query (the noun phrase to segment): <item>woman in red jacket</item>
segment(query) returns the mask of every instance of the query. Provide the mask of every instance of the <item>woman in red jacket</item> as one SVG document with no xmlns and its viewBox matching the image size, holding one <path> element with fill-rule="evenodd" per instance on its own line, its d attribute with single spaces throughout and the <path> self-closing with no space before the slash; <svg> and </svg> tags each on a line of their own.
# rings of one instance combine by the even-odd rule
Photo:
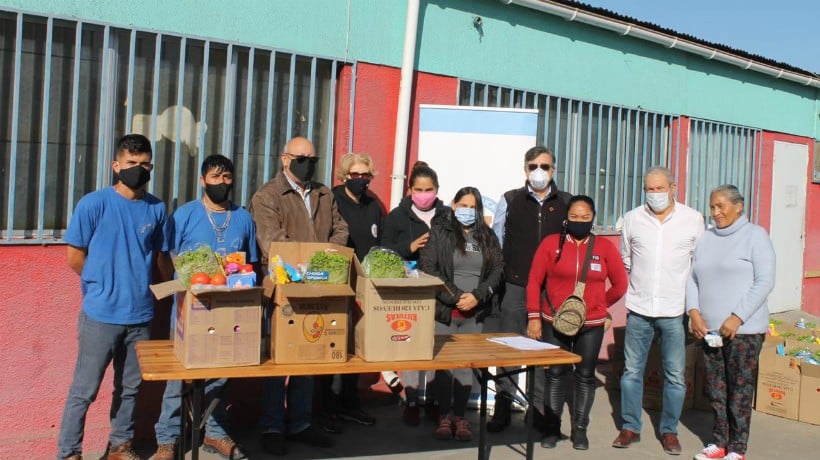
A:
<svg viewBox="0 0 820 460">
<path fill-rule="evenodd" d="M 542 240 L 534 256 L 527 285 L 528 337 L 551 343 L 581 356 L 583 360 L 574 366 L 575 382 L 571 434 L 574 449 L 585 450 L 590 446 L 586 433 L 595 390 L 595 368 L 603 337 L 607 309 L 625 294 L 627 287 L 627 274 L 617 247 L 605 238 L 595 238 L 583 297 L 586 304 L 586 320 L 577 335 L 569 336 L 556 332 L 552 326 L 554 312 L 573 291 L 581 275 L 595 215 L 594 201 L 589 196 L 577 195 L 570 199 L 564 227 L 560 235 L 551 235 Z M 553 448 L 561 437 L 560 425 L 564 402 L 564 383 L 570 365 L 550 366 L 546 372 L 545 404 L 547 423 L 546 433 L 541 442 L 543 448 Z M 607 278 L 612 285 L 606 290 Z M 546 301 L 542 300 L 545 289 L 547 294 Z"/>
</svg>

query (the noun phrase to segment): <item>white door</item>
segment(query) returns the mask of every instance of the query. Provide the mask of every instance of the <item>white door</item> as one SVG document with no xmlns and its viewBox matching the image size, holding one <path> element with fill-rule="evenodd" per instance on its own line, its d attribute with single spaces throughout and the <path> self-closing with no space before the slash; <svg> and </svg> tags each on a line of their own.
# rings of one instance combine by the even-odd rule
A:
<svg viewBox="0 0 820 460">
<path fill-rule="evenodd" d="M 778 312 L 801 309 L 805 219 L 808 155 L 808 145 L 774 141 L 773 164 L 771 223 L 771 237 L 777 258 L 775 287 L 769 298 L 768 305 L 770 312 Z"/>
</svg>

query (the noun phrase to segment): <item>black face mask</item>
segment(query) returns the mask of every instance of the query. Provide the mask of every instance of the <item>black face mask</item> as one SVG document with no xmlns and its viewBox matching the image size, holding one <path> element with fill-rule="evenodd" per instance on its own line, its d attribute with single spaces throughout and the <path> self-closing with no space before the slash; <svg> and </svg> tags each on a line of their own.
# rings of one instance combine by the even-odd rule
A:
<svg viewBox="0 0 820 460">
<path fill-rule="evenodd" d="M 222 203 L 228 200 L 228 196 L 232 189 L 232 184 L 221 183 L 219 184 L 209 184 L 205 183 L 205 192 L 208 197 L 213 203 L 217 204 Z"/>
<path fill-rule="evenodd" d="M 307 182 L 311 180 L 314 174 L 316 167 L 316 162 L 306 157 L 296 157 L 291 159 L 289 166 L 291 172 L 300 182 Z"/>
<path fill-rule="evenodd" d="M 150 172 L 146 169 L 138 165 L 125 169 L 121 169 L 117 176 L 123 184 L 132 190 L 140 190 L 144 185 L 150 181 Z"/>
<path fill-rule="evenodd" d="M 593 224 L 591 221 L 587 222 L 567 221 L 566 225 L 568 233 L 577 239 L 581 239 L 585 238 L 591 234 Z"/>
<path fill-rule="evenodd" d="M 357 196 L 361 195 L 369 188 L 370 179 L 360 178 L 352 179 L 346 179 L 345 184 L 346 188 L 352 193 Z"/>
</svg>

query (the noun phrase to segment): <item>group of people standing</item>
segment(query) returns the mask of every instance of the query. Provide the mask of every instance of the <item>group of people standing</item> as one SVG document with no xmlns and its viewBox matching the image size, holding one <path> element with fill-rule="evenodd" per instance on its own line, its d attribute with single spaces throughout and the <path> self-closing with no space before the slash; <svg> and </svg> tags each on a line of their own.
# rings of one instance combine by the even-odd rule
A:
<svg viewBox="0 0 820 460">
<path fill-rule="evenodd" d="M 525 185 L 503 194 L 490 226 L 486 225 L 481 192 L 473 186 L 461 187 L 447 204 L 439 198 L 437 172 L 421 161 L 412 166 L 406 198 L 385 216 L 381 202 L 367 189 L 377 170 L 367 154 L 344 154 L 336 168 L 337 185 L 332 190 L 312 179 L 319 159 L 311 142 L 301 136 L 288 141 L 280 157 L 282 169 L 253 195 L 247 211 L 230 201 L 234 165 L 223 155 L 209 155 L 200 168 L 202 199 L 187 203 L 167 218 L 165 204 L 145 191 L 153 165 L 150 142 L 142 136 L 131 134 L 120 139 L 112 166 L 115 185 L 86 195 L 79 201 L 66 234 L 69 266 L 81 276 L 83 301 L 78 323 L 79 351 L 59 436 L 58 459 L 80 460 L 85 414 L 96 397 L 105 370 L 113 360 L 115 377 L 108 459 L 140 459 L 132 448 L 135 398 L 141 379 L 134 349 L 135 341 L 149 339 L 154 304 L 148 289 L 154 262 L 163 278 L 174 276 L 169 255 L 207 244 L 219 252 L 245 251 L 249 262 L 265 268 L 271 241 L 329 242 L 352 247 L 360 260 L 375 246 L 391 249 L 407 260 L 415 260 L 422 271 L 441 278 L 448 289 L 436 294 L 436 334 L 481 333 L 484 319 L 499 308 L 501 330 L 548 342 L 582 356 L 580 364 L 548 367 L 535 381 L 538 398 L 531 402 L 530 416 L 537 418 L 544 448 L 554 448 L 560 439 L 566 380 L 574 374 L 570 436 L 574 449 L 588 449 L 587 427 L 595 393 L 595 369 L 604 334 L 607 309 L 626 295 L 627 319 L 621 412 L 624 425 L 613 445 L 623 449 L 640 440 L 643 373 L 652 338 L 660 337 L 665 379 L 661 432 L 664 452 L 680 454 L 677 427 L 685 393 L 684 370 L 685 310 L 696 339 L 715 332 L 723 337 L 724 347 L 706 350 L 710 395 L 716 415 L 714 439 L 696 458 L 744 459 L 749 423 L 753 377 L 767 317 L 766 298 L 773 285 L 774 255 L 767 234 L 743 216 L 743 198 L 733 186 L 720 186 L 712 192 L 710 207 L 715 226 L 705 232 L 701 214 L 675 200 L 675 181 L 667 168 L 653 167 L 643 176 L 647 202 L 624 215 L 620 249 L 607 238 L 592 235 L 596 203 L 589 197 L 561 192 L 554 180 L 556 156 L 547 148 L 536 146 L 524 153 Z M 286 455 L 289 441 L 330 448 L 334 441 L 322 432 L 341 433 L 343 420 L 371 426 L 376 420 L 362 409 L 358 396 L 358 375 L 318 377 L 322 416 L 317 428 L 313 423 L 314 377 L 267 378 L 262 385 L 261 447 L 270 455 Z M 472 381 L 470 370 L 439 370 L 428 385 L 428 410 L 435 420 L 435 438 L 469 441 L 473 430 L 465 417 Z M 174 460 L 181 408 L 181 383 L 168 381 L 156 430 L 158 460 Z M 223 401 L 206 421 L 203 449 L 236 459 L 248 457 L 228 434 L 228 419 Z M 574 336 L 560 333 L 553 326 L 557 309 L 582 280 L 587 318 Z M 500 432 L 511 424 L 511 409 L 517 390 L 511 379 L 500 380 L 488 431 Z M 419 372 L 403 373 L 406 402 L 403 418 L 408 425 L 420 424 Z M 225 379 L 211 382 L 205 391 L 212 397 L 225 386 Z"/>
</svg>

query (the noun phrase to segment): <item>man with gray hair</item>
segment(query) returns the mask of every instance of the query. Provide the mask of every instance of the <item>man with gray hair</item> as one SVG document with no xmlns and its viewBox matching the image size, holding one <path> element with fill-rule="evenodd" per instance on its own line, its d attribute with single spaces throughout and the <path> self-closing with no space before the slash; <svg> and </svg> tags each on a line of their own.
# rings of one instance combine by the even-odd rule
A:
<svg viewBox="0 0 820 460">
<path fill-rule="evenodd" d="M 623 421 L 622 428 L 612 447 L 625 448 L 640 440 L 644 372 L 650 348 L 656 333 L 660 338 L 664 376 L 663 405 L 660 423 L 663 451 L 671 455 L 680 455 L 681 449 L 677 436 L 677 427 L 685 396 L 685 331 L 683 322 L 685 289 L 697 240 L 704 231 L 704 220 L 699 212 L 674 200 L 676 189 L 675 181 L 668 168 L 656 166 L 649 169 L 644 176 L 646 203 L 626 213 L 623 219 L 621 234 L 621 254 L 629 276 L 629 285 L 625 299 L 628 312 L 624 345 L 625 369 L 621 382 L 621 413 Z"/>
</svg>

